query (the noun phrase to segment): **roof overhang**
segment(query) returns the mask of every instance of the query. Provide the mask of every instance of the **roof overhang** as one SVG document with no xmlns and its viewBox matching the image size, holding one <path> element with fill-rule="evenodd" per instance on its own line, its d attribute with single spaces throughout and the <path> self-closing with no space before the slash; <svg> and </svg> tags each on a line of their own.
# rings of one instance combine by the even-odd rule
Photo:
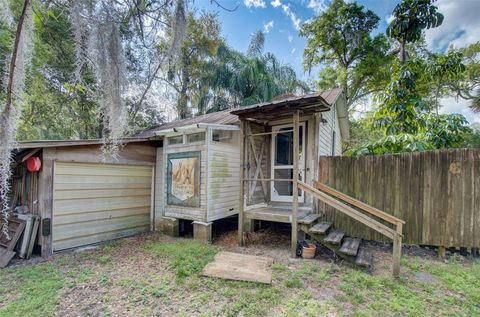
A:
<svg viewBox="0 0 480 317">
<path fill-rule="evenodd" d="M 185 133 L 193 133 L 206 131 L 209 128 L 221 130 L 229 130 L 238 131 L 241 129 L 236 125 L 227 125 L 217 124 L 201 123 L 193 124 L 185 126 L 173 128 L 157 131 L 155 133 L 156 136 L 170 136 L 177 135 Z"/>
<path fill-rule="evenodd" d="M 77 146 L 92 145 L 100 145 L 104 143 L 104 141 L 100 139 L 92 139 L 88 140 L 41 140 L 27 141 L 17 142 L 16 147 L 18 149 L 46 148 L 61 147 Z M 147 138 L 123 138 L 118 141 L 123 144 L 132 143 L 143 142 L 147 142 L 150 140 Z"/>
<path fill-rule="evenodd" d="M 241 119 L 270 120 L 274 120 L 292 115 L 297 110 L 299 110 L 301 114 L 312 114 L 320 112 L 329 111 L 330 109 L 330 105 L 321 95 L 321 93 L 306 94 L 308 95 L 290 97 L 284 99 L 271 101 L 241 108 L 237 110 L 233 110 L 231 113 L 236 115 Z"/>
</svg>

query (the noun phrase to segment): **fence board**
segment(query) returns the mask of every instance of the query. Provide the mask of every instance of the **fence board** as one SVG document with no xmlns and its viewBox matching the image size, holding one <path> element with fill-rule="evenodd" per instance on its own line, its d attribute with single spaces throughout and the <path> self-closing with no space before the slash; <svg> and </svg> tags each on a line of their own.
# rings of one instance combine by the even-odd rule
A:
<svg viewBox="0 0 480 317">
<path fill-rule="evenodd" d="M 404 242 L 408 244 L 420 244 L 453 247 L 480 248 L 480 149 L 451 149 L 445 150 L 390 155 L 355 157 L 321 157 L 319 163 L 319 181 L 335 189 L 406 221 L 404 228 Z M 386 240 L 382 236 L 372 230 L 327 206 L 319 204 L 319 209 L 326 220 L 334 222 L 335 227 L 345 231 L 350 235 L 373 240 Z"/>
</svg>

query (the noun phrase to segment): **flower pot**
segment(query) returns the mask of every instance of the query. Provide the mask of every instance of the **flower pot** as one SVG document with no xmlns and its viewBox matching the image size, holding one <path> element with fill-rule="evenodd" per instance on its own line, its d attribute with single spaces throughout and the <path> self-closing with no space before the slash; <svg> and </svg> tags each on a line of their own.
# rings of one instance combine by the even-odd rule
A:
<svg viewBox="0 0 480 317">
<path fill-rule="evenodd" d="M 304 246 L 302 249 L 302 258 L 308 259 L 312 259 L 315 257 L 316 249 L 316 245 L 314 244 L 308 244 L 308 248 L 307 246 Z"/>
</svg>

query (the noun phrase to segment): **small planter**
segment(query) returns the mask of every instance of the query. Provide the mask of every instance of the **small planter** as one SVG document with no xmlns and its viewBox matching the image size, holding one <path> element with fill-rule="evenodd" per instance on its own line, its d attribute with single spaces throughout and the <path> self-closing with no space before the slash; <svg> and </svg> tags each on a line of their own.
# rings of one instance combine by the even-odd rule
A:
<svg viewBox="0 0 480 317">
<path fill-rule="evenodd" d="M 316 249 L 316 245 L 314 244 L 308 244 L 308 246 L 303 246 L 302 251 L 302 258 L 308 259 L 312 259 L 315 257 Z"/>
</svg>

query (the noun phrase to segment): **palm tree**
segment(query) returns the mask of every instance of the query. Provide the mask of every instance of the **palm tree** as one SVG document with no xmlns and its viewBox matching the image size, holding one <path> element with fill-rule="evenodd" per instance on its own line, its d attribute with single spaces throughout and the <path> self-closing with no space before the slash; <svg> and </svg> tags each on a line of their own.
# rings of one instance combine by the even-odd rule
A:
<svg viewBox="0 0 480 317">
<path fill-rule="evenodd" d="M 263 32 L 257 32 L 253 36 L 246 54 L 242 54 L 229 47 L 224 43 L 217 49 L 217 57 L 205 65 L 204 77 L 201 81 L 204 87 L 208 87 L 208 91 L 195 101 L 200 114 L 217 111 L 240 105 L 248 105 L 272 100 L 276 96 L 290 93 L 305 92 L 309 90 L 306 84 L 297 79 L 295 72 L 290 65 L 283 64 L 271 53 L 264 53 L 264 36 Z"/>
</svg>

